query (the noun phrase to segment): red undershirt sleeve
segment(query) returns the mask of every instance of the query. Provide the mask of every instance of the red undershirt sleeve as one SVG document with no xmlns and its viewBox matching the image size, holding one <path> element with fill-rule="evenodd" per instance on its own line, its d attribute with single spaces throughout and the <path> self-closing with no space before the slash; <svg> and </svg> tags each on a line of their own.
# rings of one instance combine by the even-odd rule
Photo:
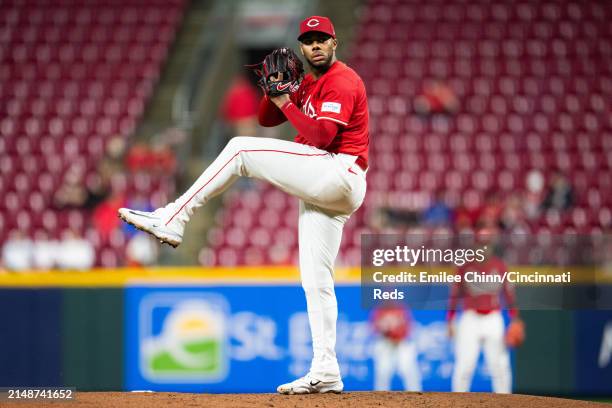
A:
<svg viewBox="0 0 612 408">
<path fill-rule="evenodd" d="M 281 109 L 285 116 L 301 135 L 306 139 L 314 146 L 320 148 L 325 148 L 332 142 L 338 131 L 338 125 L 332 121 L 326 120 L 319 121 L 309 117 L 299 110 L 295 104 L 291 101 L 284 104 Z"/>
<path fill-rule="evenodd" d="M 259 106 L 258 115 L 258 121 L 261 126 L 266 127 L 273 127 L 281 124 L 287 120 L 287 119 L 281 110 L 266 96 L 264 96 L 261 101 Z"/>
</svg>

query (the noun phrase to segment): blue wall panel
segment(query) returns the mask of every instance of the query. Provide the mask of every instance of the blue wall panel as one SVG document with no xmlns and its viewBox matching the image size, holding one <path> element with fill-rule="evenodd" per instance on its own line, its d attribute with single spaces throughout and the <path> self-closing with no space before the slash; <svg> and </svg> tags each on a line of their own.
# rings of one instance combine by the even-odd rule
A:
<svg viewBox="0 0 612 408">
<path fill-rule="evenodd" d="M 2 289 L 0 295 L 0 386 L 63 386 L 61 378 L 61 304 L 62 294 L 60 289 Z"/>
<path fill-rule="evenodd" d="M 311 357 L 311 347 L 304 295 L 301 286 L 256 286 L 145 287 L 135 286 L 126 288 L 126 317 L 125 322 L 126 348 L 125 377 L 127 390 L 158 390 L 193 392 L 274 392 L 277 385 L 305 374 L 308 370 Z M 369 311 L 362 309 L 359 285 L 336 287 L 339 306 L 337 350 L 346 390 L 371 390 L 373 386 L 372 352 L 374 337 L 370 330 Z M 433 311 L 414 311 L 414 337 L 425 391 L 449 391 L 453 363 L 452 345 L 446 334 L 445 310 Z M 481 358 L 476 370 L 472 389 L 476 391 L 490 391 L 490 380 Z M 393 385 L 394 389 L 401 389 L 402 384 L 396 376 Z"/>
</svg>

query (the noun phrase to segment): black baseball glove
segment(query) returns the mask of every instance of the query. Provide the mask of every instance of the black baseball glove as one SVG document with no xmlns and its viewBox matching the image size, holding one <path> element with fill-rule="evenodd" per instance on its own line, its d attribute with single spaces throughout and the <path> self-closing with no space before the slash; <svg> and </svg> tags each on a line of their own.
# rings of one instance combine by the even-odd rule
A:
<svg viewBox="0 0 612 408">
<path fill-rule="evenodd" d="M 277 96 L 283 94 L 289 94 L 296 91 L 303 78 L 304 72 L 303 63 L 292 49 L 288 48 L 279 48 L 266 56 L 261 64 L 247 66 L 253 70 L 259 78 L 258 84 L 266 95 L 271 96 Z"/>
</svg>

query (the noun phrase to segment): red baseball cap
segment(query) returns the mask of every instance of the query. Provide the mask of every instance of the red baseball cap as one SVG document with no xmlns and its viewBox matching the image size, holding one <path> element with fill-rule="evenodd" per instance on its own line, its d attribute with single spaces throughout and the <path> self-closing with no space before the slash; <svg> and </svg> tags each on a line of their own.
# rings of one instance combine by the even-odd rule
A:
<svg viewBox="0 0 612 408">
<path fill-rule="evenodd" d="M 303 20 L 300 24 L 300 33 L 298 37 L 299 41 L 305 33 L 312 32 L 321 32 L 329 35 L 335 39 L 336 37 L 334 27 L 330 19 L 326 17 L 320 16 L 310 16 Z"/>
</svg>

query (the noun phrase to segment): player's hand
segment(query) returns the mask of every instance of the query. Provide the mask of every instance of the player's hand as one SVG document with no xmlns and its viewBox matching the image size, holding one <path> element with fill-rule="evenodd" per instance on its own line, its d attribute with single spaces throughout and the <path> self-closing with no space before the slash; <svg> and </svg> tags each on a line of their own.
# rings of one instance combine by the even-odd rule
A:
<svg viewBox="0 0 612 408">
<path fill-rule="evenodd" d="M 274 96 L 270 95 L 269 97 L 272 102 L 280 109 L 284 104 L 290 100 L 290 98 L 288 94 L 279 94 L 281 95 Z M 276 76 L 270 76 L 269 81 L 272 82 L 279 82 L 283 80 L 283 73 L 278 73 L 278 75 Z"/>
<path fill-rule="evenodd" d="M 290 99 L 289 95 L 285 94 L 280 94 L 282 95 L 274 96 L 269 96 L 270 100 L 280 109 L 283 105 L 289 101 L 290 101 Z"/>
<path fill-rule="evenodd" d="M 449 338 L 453 338 L 455 333 L 454 332 L 454 326 L 452 321 L 449 321 L 447 325 L 447 334 Z"/>
<path fill-rule="evenodd" d="M 525 340 L 526 334 L 525 330 L 525 326 L 523 322 L 520 318 L 517 317 L 512 320 L 507 328 L 504 336 L 506 345 L 509 347 L 515 348 L 521 346 Z"/>
</svg>

